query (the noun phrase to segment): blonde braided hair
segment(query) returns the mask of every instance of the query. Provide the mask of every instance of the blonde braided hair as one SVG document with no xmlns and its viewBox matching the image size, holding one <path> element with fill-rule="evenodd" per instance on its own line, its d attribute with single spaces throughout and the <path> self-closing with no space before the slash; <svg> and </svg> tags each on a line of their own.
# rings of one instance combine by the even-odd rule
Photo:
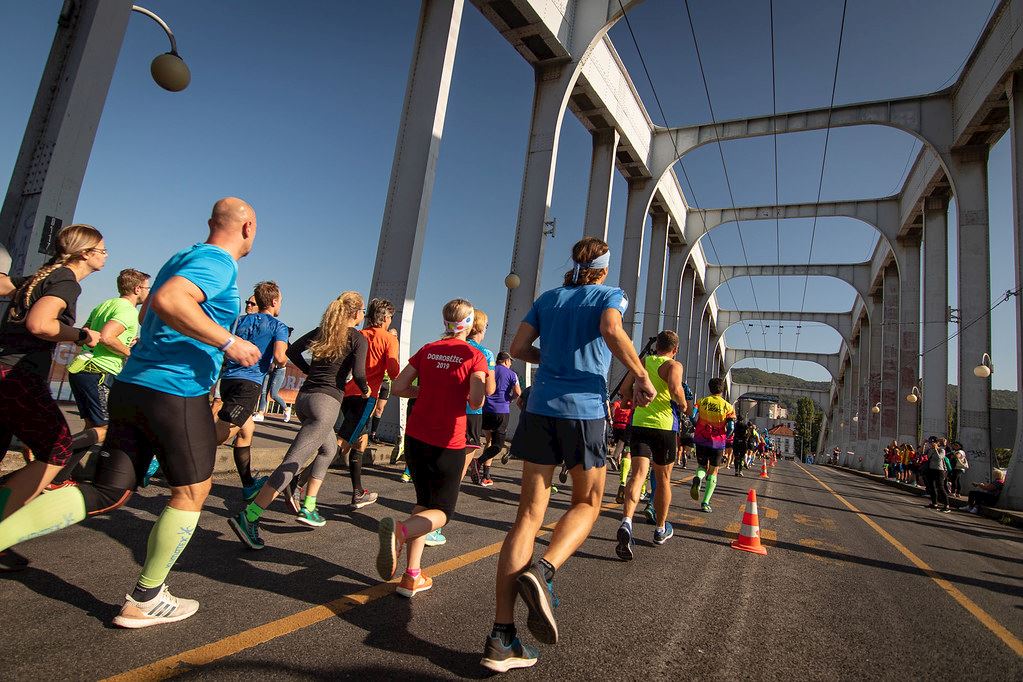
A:
<svg viewBox="0 0 1023 682">
<path fill-rule="evenodd" d="M 363 297 L 357 292 L 353 291 L 345 291 L 330 303 L 323 315 L 320 325 L 320 331 L 317 339 L 310 344 L 309 349 L 315 358 L 323 358 L 331 360 L 335 360 L 342 357 L 348 353 L 351 347 L 351 337 L 349 330 L 364 305 Z"/>
<path fill-rule="evenodd" d="M 15 320 L 26 316 L 31 304 L 31 296 L 38 284 L 60 267 L 87 258 L 87 252 L 95 248 L 103 239 L 102 234 L 93 226 L 82 224 L 72 224 L 61 229 L 57 236 L 56 245 L 57 255 L 25 281 L 14 294 L 13 300 L 21 303 L 20 315 L 15 307 L 11 307 L 10 318 Z"/>
</svg>

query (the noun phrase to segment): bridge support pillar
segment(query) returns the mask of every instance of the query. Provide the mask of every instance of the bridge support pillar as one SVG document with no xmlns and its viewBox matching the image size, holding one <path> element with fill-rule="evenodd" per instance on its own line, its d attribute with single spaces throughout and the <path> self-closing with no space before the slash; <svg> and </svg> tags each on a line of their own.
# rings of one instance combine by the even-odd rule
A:
<svg viewBox="0 0 1023 682">
<path fill-rule="evenodd" d="M 1023 509 L 1023 453 L 1023 420 L 1023 358 L 1018 350 L 1023 344 L 1023 263 L 1023 81 L 1018 71 L 1012 78 L 1009 96 L 1013 191 L 1013 207 L 1016 284 L 1017 291 L 1021 291 L 1015 298 L 1017 342 L 1016 370 L 1017 374 L 1016 437 L 1004 488 L 1000 502 L 1011 509 Z"/>
<path fill-rule="evenodd" d="M 930 197 L 925 200 L 923 216 L 924 229 L 923 288 L 924 309 L 922 370 L 921 429 L 924 439 L 932 435 L 941 435 L 947 433 L 948 425 L 946 410 L 948 385 L 948 325 L 936 322 L 948 318 L 948 278 L 947 223 L 948 197 Z"/>
<path fill-rule="evenodd" d="M 641 348 L 651 337 L 657 335 L 661 328 L 661 307 L 663 300 L 665 269 L 666 265 L 669 218 L 666 213 L 654 213 L 651 219 L 651 240 L 649 248 L 648 269 L 641 327 L 643 336 L 638 340 Z"/>
<path fill-rule="evenodd" d="M 668 259 L 664 306 L 664 320 L 662 328 L 678 332 L 679 320 L 680 298 L 683 274 L 685 263 L 684 255 L 685 249 L 683 245 L 675 243 L 668 243 Z M 685 364 L 681 348 L 677 359 Z M 684 342 L 680 333 L 680 344 Z"/>
<path fill-rule="evenodd" d="M 854 418 L 857 422 L 857 436 L 855 453 L 856 461 L 855 466 L 862 469 L 868 461 L 869 443 L 869 425 L 870 366 L 871 338 L 872 325 L 870 320 L 865 320 L 861 323 L 860 340 L 861 351 L 858 358 L 859 372 L 857 403 L 857 410 Z"/>
<path fill-rule="evenodd" d="M 882 355 L 880 391 L 880 442 L 883 464 L 883 451 L 898 435 L 898 419 L 901 406 L 899 391 L 899 354 L 901 342 L 901 331 L 899 315 L 900 301 L 900 281 L 898 269 L 894 264 L 890 264 L 883 273 L 882 294 L 883 298 Z"/>
<path fill-rule="evenodd" d="M 593 131 L 592 136 L 593 143 L 587 202 L 583 230 L 584 236 L 592 236 L 607 241 L 607 236 L 612 187 L 615 168 L 615 156 L 620 137 L 619 132 L 613 128 Z"/>
<path fill-rule="evenodd" d="M 684 266 L 682 276 L 679 306 L 679 316 L 677 328 L 681 345 L 679 359 L 683 362 L 686 381 L 694 388 L 691 380 L 697 373 L 695 366 L 696 350 L 698 346 L 697 337 L 692 325 L 695 307 L 695 269 L 687 262 Z"/>
<path fill-rule="evenodd" d="M 869 380 L 865 413 L 861 413 L 861 420 L 866 419 L 867 427 L 867 450 L 864 454 L 864 466 L 874 473 L 882 473 L 881 462 L 881 414 L 873 414 L 873 407 L 881 400 L 883 305 L 881 296 L 872 296 L 868 304 L 872 309 L 872 321 L 870 333 L 869 368 Z"/>
<path fill-rule="evenodd" d="M 894 399 L 898 404 L 898 418 L 897 439 L 899 443 L 918 443 L 919 406 L 921 402 L 911 403 L 906 400 L 919 378 L 920 314 L 920 238 L 916 236 L 899 245 L 904 256 L 901 260 L 901 278 L 899 300 L 899 379 L 898 388 Z"/>
</svg>

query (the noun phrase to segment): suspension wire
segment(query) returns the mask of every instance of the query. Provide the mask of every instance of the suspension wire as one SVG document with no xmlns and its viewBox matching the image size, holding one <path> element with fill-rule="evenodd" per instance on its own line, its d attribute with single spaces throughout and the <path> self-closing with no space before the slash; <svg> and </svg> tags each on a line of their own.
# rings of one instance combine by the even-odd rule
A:
<svg viewBox="0 0 1023 682">
<path fill-rule="evenodd" d="M 973 325 L 990 316 L 994 310 L 1014 296 L 1020 295 L 1023 287 L 1012 290 L 1006 290 L 998 300 L 986 311 L 971 321 L 965 324 L 960 323 L 959 329 L 946 339 L 919 354 L 922 357 L 931 352 L 947 344 Z M 947 321 L 942 322 L 947 324 Z"/>
<path fill-rule="evenodd" d="M 738 219 L 738 212 L 723 150 L 723 146 L 717 128 L 717 119 L 715 114 L 704 67 L 699 43 L 692 18 L 688 0 L 684 0 L 686 12 L 689 23 L 696 56 L 714 132 L 716 145 L 721 163 L 730 203 L 734 214 Z M 744 263 L 748 269 L 750 265 L 741 229 L 742 221 L 735 219 L 736 227 Z M 761 311 L 752 275 L 748 275 L 755 309 L 758 313 Z M 766 328 L 761 324 L 765 352 L 767 349 L 767 343 Z M 735 303 L 733 295 L 733 305 Z"/>
<path fill-rule="evenodd" d="M 618 0 L 626 26 L 630 35 L 662 120 L 664 127 L 668 130 L 671 137 L 674 149 L 679 149 L 675 131 L 669 125 L 662 104 L 658 95 L 641 49 L 622 1 Z M 679 158 L 679 164 L 693 199 L 693 205 L 697 210 L 703 224 L 703 233 L 706 237 L 713 253 L 716 262 L 721 263 L 713 240 L 707 228 L 706 219 L 699 209 L 699 202 L 693 185 L 686 172 L 684 164 Z M 739 308 L 731 288 L 730 280 L 725 280 L 724 284 L 734 307 Z M 748 341 L 752 347 L 749 332 L 743 327 Z M 697 343 L 701 343 L 702 339 L 698 338 Z"/>
<path fill-rule="evenodd" d="M 846 17 L 848 0 L 843 0 L 843 4 L 833 76 L 833 83 L 828 111 L 827 125 L 825 131 L 825 138 L 817 196 L 814 212 L 807 262 L 808 267 L 812 259 L 819 209 L 822 193 L 831 128 L 831 122 L 835 99 Z M 800 314 L 804 313 L 806 296 L 808 285 L 809 275 L 805 275 L 800 310 Z M 799 339 L 797 335 L 795 348 L 797 352 Z M 794 359 L 791 367 L 794 373 Z"/>
<path fill-rule="evenodd" d="M 777 116 L 776 69 L 776 60 L 773 0 L 769 2 L 770 18 L 771 58 L 772 93 L 772 117 Z M 778 134 L 772 134 L 773 146 L 774 192 L 774 202 L 776 206 L 780 203 L 779 183 L 778 144 Z M 775 220 L 776 242 L 776 262 L 781 266 L 780 227 L 780 221 L 776 211 Z M 778 309 L 781 310 L 781 285 L 782 279 L 780 275 L 776 278 L 777 284 Z M 782 348 L 782 336 L 779 332 L 778 347 L 779 353 Z M 781 370 L 781 362 L 779 358 L 778 363 L 779 373 Z"/>
</svg>

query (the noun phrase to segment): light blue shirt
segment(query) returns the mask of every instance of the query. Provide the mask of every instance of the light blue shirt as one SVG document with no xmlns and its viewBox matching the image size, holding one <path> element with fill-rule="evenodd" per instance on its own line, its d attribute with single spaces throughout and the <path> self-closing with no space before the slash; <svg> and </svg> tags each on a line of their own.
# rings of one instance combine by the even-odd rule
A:
<svg viewBox="0 0 1023 682">
<path fill-rule="evenodd" d="M 624 314 L 629 301 L 622 289 L 603 285 L 568 286 L 564 286 L 543 293 L 535 302 L 523 321 L 536 329 L 539 333 L 541 359 L 529 397 L 527 411 L 535 414 L 568 419 L 602 419 L 606 417 L 607 381 L 612 355 L 600 332 L 600 320 L 605 310 L 614 309 Z"/>
<path fill-rule="evenodd" d="M 217 380 L 223 360 L 223 353 L 215 347 L 202 343 L 171 328 L 150 308 L 143 318 L 139 339 L 118 379 L 177 396 L 192 397 L 206 394 Z M 189 280 L 203 292 L 205 299 L 200 305 L 203 312 L 226 331 L 238 315 L 237 263 L 227 251 L 218 246 L 200 242 L 173 255 L 159 271 L 151 287 L 154 294 L 172 277 L 179 276 Z"/>
<path fill-rule="evenodd" d="M 486 359 L 488 370 L 492 372 L 495 371 L 496 365 L 496 358 L 492 351 L 484 347 L 476 341 L 470 339 L 467 342 L 482 353 Z M 482 414 L 483 410 L 482 407 L 475 410 L 469 407 L 467 402 L 466 414 Z"/>
</svg>

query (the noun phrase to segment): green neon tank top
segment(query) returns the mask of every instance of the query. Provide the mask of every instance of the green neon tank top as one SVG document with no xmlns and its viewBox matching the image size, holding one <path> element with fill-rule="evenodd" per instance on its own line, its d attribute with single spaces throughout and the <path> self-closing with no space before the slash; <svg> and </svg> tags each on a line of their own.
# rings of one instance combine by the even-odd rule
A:
<svg viewBox="0 0 1023 682">
<path fill-rule="evenodd" d="M 666 356 L 649 355 L 644 358 L 645 367 L 657 393 L 655 397 L 650 404 L 644 407 L 636 407 L 633 416 L 633 425 L 643 427 L 664 430 L 672 430 L 674 420 L 671 405 L 671 396 L 667 384 L 661 377 L 659 373 L 660 366 L 672 359 Z"/>
</svg>

